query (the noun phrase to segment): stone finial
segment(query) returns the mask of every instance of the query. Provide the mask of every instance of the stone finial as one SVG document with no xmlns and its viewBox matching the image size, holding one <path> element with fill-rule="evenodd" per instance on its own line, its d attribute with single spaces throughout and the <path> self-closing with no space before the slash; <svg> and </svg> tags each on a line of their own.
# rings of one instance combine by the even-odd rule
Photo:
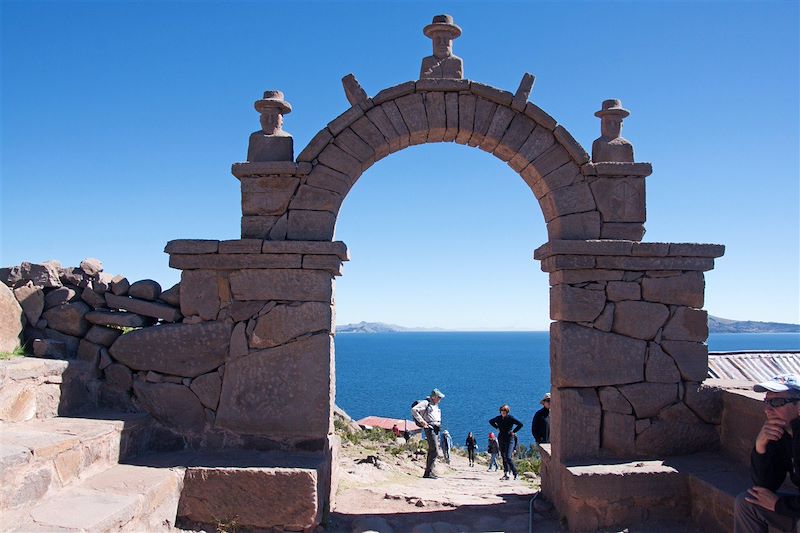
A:
<svg viewBox="0 0 800 533">
<path fill-rule="evenodd" d="M 433 50 L 433 55 L 423 58 L 420 73 L 420 79 L 463 79 L 463 59 L 452 54 L 452 41 L 461 35 L 461 28 L 453 22 L 452 16 L 444 14 L 434 16 L 431 24 L 426 25 L 423 30 L 424 35 L 432 40 Z"/>
<path fill-rule="evenodd" d="M 293 140 L 290 134 L 282 130 L 284 115 L 289 114 L 292 110 L 291 104 L 284 100 L 284 95 L 281 91 L 273 90 L 268 90 L 263 92 L 263 98 L 255 101 L 254 107 L 260 114 L 260 122 L 262 129 L 250 134 L 247 160 L 251 162 L 274 161 L 293 161 Z"/>
<path fill-rule="evenodd" d="M 512 101 L 512 108 L 518 111 L 524 110 L 531 93 L 536 77 L 529 73 L 525 73 L 522 78 Z"/>
<path fill-rule="evenodd" d="M 622 107 L 620 99 L 611 99 L 603 101 L 601 109 L 594 114 L 601 119 L 601 136 L 592 143 L 592 162 L 634 162 L 633 146 L 630 142 L 621 136 L 622 121 L 631 113 Z"/>
<path fill-rule="evenodd" d="M 342 78 L 342 82 L 346 97 L 351 106 L 355 106 L 367 100 L 368 96 L 354 75 L 351 73 Z"/>
</svg>

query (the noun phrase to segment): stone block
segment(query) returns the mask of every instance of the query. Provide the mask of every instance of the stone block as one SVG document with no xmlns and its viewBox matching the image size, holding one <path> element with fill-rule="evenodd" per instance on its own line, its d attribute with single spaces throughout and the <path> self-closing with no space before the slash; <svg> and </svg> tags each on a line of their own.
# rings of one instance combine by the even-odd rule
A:
<svg viewBox="0 0 800 533">
<path fill-rule="evenodd" d="M 326 211 L 320 211 L 298 210 L 293 209 L 289 212 L 286 238 L 290 240 L 329 241 L 333 238 L 335 228 L 336 218 L 336 214 Z"/>
<path fill-rule="evenodd" d="M 548 239 L 574 239 L 578 240 L 593 239 L 598 239 L 600 235 L 601 222 L 599 212 L 595 211 L 560 216 L 553 219 L 547 223 Z"/>
<path fill-rule="evenodd" d="M 376 106 L 368 111 L 366 115 L 370 122 L 379 130 L 381 135 L 387 140 L 389 152 L 397 152 L 400 148 L 400 134 L 395 128 L 392 122 L 388 116 L 383 106 Z M 376 149 L 376 154 L 382 153 L 382 150 Z M 408 144 L 408 139 L 406 136 L 406 147 Z M 396 106 L 393 107 L 396 111 Z M 399 111 L 396 112 L 399 116 Z M 354 127 L 357 125 L 354 122 Z"/>
<path fill-rule="evenodd" d="M 242 214 L 248 216 L 259 216 L 280 215 L 285 212 L 299 185 L 301 179 L 292 177 L 271 177 L 259 177 L 241 178 L 241 202 Z"/>
<path fill-rule="evenodd" d="M 674 340 L 705 342 L 708 337 L 708 315 L 706 311 L 681 306 L 675 309 L 671 317 L 664 327 L 663 334 L 663 339 Z"/>
<path fill-rule="evenodd" d="M 194 466 L 187 469 L 177 515 L 190 522 L 212 526 L 219 523 L 223 517 L 235 517 L 237 526 L 247 530 L 311 531 L 320 522 L 321 510 L 317 492 L 318 488 L 317 470 L 311 469 L 289 468 L 269 468 L 253 466 L 215 468 Z M 214 498 L 209 498 L 208 494 L 214 494 Z"/>
<path fill-rule="evenodd" d="M 331 303 L 332 299 L 332 277 L 328 272 L 317 270 L 302 270 L 272 269 L 270 270 L 244 270 L 231 273 L 230 278 L 231 289 L 235 300 L 244 301 L 252 300 L 267 301 L 274 300 L 311 301 Z"/>
<path fill-rule="evenodd" d="M 606 332 L 610 332 L 612 328 L 613 323 L 614 307 L 615 307 L 613 303 L 607 303 L 604 308 L 602 313 L 594 320 L 593 327 L 599 330 Z"/>
<path fill-rule="evenodd" d="M 601 426 L 601 408 L 597 394 L 593 388 L 558 388 L 553 391 L 553 402 L 551 421 L 551 439 L 553 450 L 553 455 L 562 462 L 572 459 L 587 458 L 595 456 L 600 448 Z"/>
<path fill-rule="evenodd" d="M 594 268 L 596 264 L 595 258 L 590 256 L 568 255 L 558 255 L 545 258 L 541 262 L 541 269 L 546 272 L 553 272 L 559 270 L 581 270 Z"/>
<path fill-rule="evenodd" d="M 537 198 L 541 198 L 552 191 L 575 184 L 582 183 L 584 178 L 579 172 L 578 167 L 573 163 L 566 163 L 544 176 L 539 180 L 532 184 L 531 188 Z"/>
<path fill-rule="evenodd" d="M 293 138 L 287 134 L 279 135 L 268 135 L 258 130 L 250 135 L 248 144 L 247 157 L 247 162 L 275 162 L 294 161 Z"/>
<path fill-rule="evenodd" d="M 666 321 L 669 315 L 669 310 L 665 305 L 639 301 L 621 301 L 616 303 L 612 331 L 630 337 L 646 340 L 652 340 Z"/>
<path fill-rule="evenodd" d="M 635 449 L 635 417 L 631 415 L 603 411 L 602 428 L 601 447 L 621 457 L 631 456 Z"/>
<path fill-rule="evenodd" d="M 219 400 L 222 382 L 219 373 L 215 371 L 210 373 L 204 374 L 193 379 L 191 383 L 190 388 L 197 396 L 203 405 L 209 409 L 216 410 Z"/>
<path fill-rule="evenodd" d="M 72 357 L 76 355 L 79 346 L 80 338 L 75 336 L 69 335 L 47 327 L 44 331 L 45 338 L 57 341 L 64 343 L 66 351 L 67 357 Z"/>
<path fill-rule="evenodd" d="M 725 245 L 707 244 L 683 243 L 670 243 L 669 255 L 674 256 L 701 257 L 715 258 L 723 256 L 725 251 Z"/>
<path fill-rule="evenodd" d="M 648 163 L 616 162 L 597 162 L 584 165 L 586 175 L 591 175 L 613 177 L 626 177 L 631 176 L 646 177 L 652 174 L 652 165 Z"/>
<path fill-rule="evenodd" d="M 291 160 L 285 160 L 283 161 L 267 161 L 234 163 L 231 167 L 231 173 L 238 179 L 250 177 L 289 176 L 303 176 L 309 173 L 311 169 L 311 164 L 307 162 L 295 162 Z"/>
<path fill-rule="evenodd" d="M 636 241 L 640 241 L 643 237 L 645 233 L 644 225 L 640 223 L 619 223 L 605 222 L 601 229 L 601 238 L 606 239 L 616 239 Z"/>
<path fill-rule="evenodd" d="M 533 184 L 554 170 L 570 162 L 570 157 L 567 151 L 561 146 L 556 143 L 546 150 L 522 170 L 520 174 L 529 186 L 533 189 Z"/>
<path fill-rule="evenodd" d="M 533 87 L 536 78 L 530 73 L 525 73 L 522 78 L 512 100 L 511 108 L 519 112 L 523 112 L 524 110 Z"/>
<path fill-rule="evenodd" d="M 343 173 L 332 169 L 321 164 L 316 164 L 313 169 L 306 179 L 305 183 L 310 186 L 334 192 L 342 196 L 346 196 L 352 185 L 351 178 Z"/>
<path fill-rule="evenodd" d="M 231 314 L 230 318 L 235 322 L 239 322 L 248 320 L 251 318 L 255 317 L 264 306 L 264 303 L 259 301 L 245 302 L 235 301 L 231 303 L 230 312 Z"/>
<path fill-rule="evenodd" d="M 487 152 L 492 153 L 495 149 L 504 135 L 510 124 L 514 116 L 515 112 L 508 107 L 502 106 L 498 106 L 494 114 L 484 137 L 479 146 L 483 150 Z"/>
<path fill-rule="evenodd" d="M 364 111 L 358 106 L 354 106 L 349 108 L 328 124 L 328 129 L 334 137 L 363 115 Z"/>
<path fill-rule="evenodd" d="M 373 154 L 373 158 L 377 160 L 387 156 L 390 150 L 390 145 L 386 138 L 375 124 L 370 120 L 368 115 L 354 122 L 350 127 L 355 134 L 368 145 Z M 387 126 L 391 127 L 390 122 Z"/>
<path fill-rule="evenodd" d="M 591 182 L 591 187 L 604 221 L 611 222 L 637 222 L 642 223 L 646 221 L 645 190 L 644 178 L 600 178 Z"/>
<path fill-rule="evenodd" d="M 669 249 L 669 243 L 649 243 L 635 242 L 632 246 L 631 254 L 635 256 L 662 257 L 668 255 Z"/>
<path fill-rule="evenodd" d="M 706 378 L 708 370 L 708 349 L 706 345 L 701 343 L 686 341 L 670 341 L 666 340 L 661 343 L 663 350 L 671 356 L 676 363 L 683 379 L 689 381 L 701 382 Z"/>
<path fill-rule="evenodd" d="M 470 91 L 477 96 L 481 97 L 500 105 L 510 107 L 513 100 L 513 94 L 507 91 L 502 90 L 477 82 L 472 82 L 470 86 Z"/>
<path fill-rule="evenodd" d="M 45 311 L 42 315 L 47 321 L 50 328 L 65 334 L 80 337 L 84 336 L 88 330 L 90 326 L 85 317 L 90 310 L 89 306 L 80 300 L 79 302 L 63 304 Z"/>
<path fill-rule="evenodd" d="M 666 407 L 679 401 L 678 392 L 678 385 L 675 383 L 634 383 L 636 384 L 622 385 L 617 388 L 632 405 L 636 418 L 649 418 L 657 415 Z"/>
<path fill-rule="evenodd" d="M 716 449 L 719 445 L 719 433 L 714 425 L 703 423 L 684 403 L 677 403 L 663 411 L 657 418 L 653 420 L 650 426 L 636 437 L 636 449 L 638 454 L 646 456 L 659 457 L 666 455 L 680 455 L 687 454 L 702 450 Z"/>
<path fill-rule="evenodd" d="M 557 285 L 550 288 L 550 319 L 555 320 L 560 320 L 574 322 L 590 322 L 596 319 L 604 309 L 606 301 L 605 292 L 573 287 L 566 285 Z"/>
<path fill-rule="evenodd" d="M 109 349 L 111 356 L 136 371 L 152 371 L 184 377 L 195 377 L 214 370 L 224 363 L 227 358 L 232 326 L 227 323 L 213 321 L 196 324 L 168 324 L 153 328 L 146 328 L 130 332 L 120 337 Z"/>
<path fill-rule="evenodd" d="M 597 265 L 601 268 L 628 270 L 643 270 L 647 271 L 654 270 L 681 270 L 704 271 L 712 270 L 714 266 L 714 260 L 709 258 L 673 257 L 618 257 L 608 256 L 598 258 Z"/>
<path fill-rule="evenodd" d="M 262 247 L 262 252 L 266 254 L 292 254 L 315 255 L 335 255 L 343 261 L 348 261 L 350 258 L 348 250 L 344 242 L 340 241 L 329 242 L 311 241 L 265 241 Z"/>
<path fill-rule="evenodd" d="M 508 162 L 509 166 L 519 173 L 524 169 L 533 161 L 540 156 L 555 143 L 555 139 L 552 133 L 548 130 L 538 125 L 523 143 L 512 158 Z"/>
<path fill-rule="evenodd" d="M 133 383 L 134 394 L 150 414 L 168 427 L 180 430 L 199 430 L 205 425 L 205 414 L 202 404 L 196 395 L 187 386 L 170 383 L 152 383 L 138 380 Z"/>
<path fill-rule="evenodd" d="M 534 252 L 534 259 L 542 259 L 554 255 L 565 254 L 601 256 L 608 255 L 624 255 L 629 253 L 631 248 L 632 243 L 624 241 L 574 240 L 552 240 L 537 248 Z"/>
<path fill-rule="evenodd" d="M 100 357 L 101 345 L 93 343 L 83 338 L 79 343 L 77 354 L 79 360 L 89 362 L 94 367 L 98 365 Z"/>
<path fill-rule="evenodd" d="M 66 345 L 63 341 L 48 339 L 35 339 L 32 344 L 33 354 L 37 357 L 48 358 L 65 359 L 68 355 Z"/>
<path fill-rule="evenodd" d="M 0 268 L 0 282 L 1 282 L 10 288 L 17 286 L 17 284 L 22 282 L 22 278 L 20 268 L 19 266 L 15 266 L 11 267 L 4 267 Z M 60 270 L 59 275 L 61 279 L 62 274 Z"/>
<path fill-rule="evenodd" d="M 298 189 L 297 193 L 290 203 L 290 209 L 310 210 L 315 211 L 328 211 L 337 214 L 343 200 L 342 196 L 335 192 L 307 185 L 303 185 Z"/>
<path fill-rule="evenodd" d="M 36 286 L 30 280 L 25 284 L 13 289 L 13 296 L 16 300 L 21 308 L 29 324 L 33 325 L 37 323 L 44 309 L 45 302 L 44 297 L 44 293 L 40 287 Z M 8 303 L 6 304 L 13 311 L 16 307 Z"/>
<path fill-rule="evenodd" d="M 648 355 L 645 370 L 645 375 L 646 381 L 656 383 L 676 383 L 681 381 L 681 375 L 674 360 L 662 350 L 659 344 L 651 342 L 648 346 Z"/>
<path fill-rule="evenodd" d="M 635 282 L 612 281 L 608 283 L 606 291 L 609 300 L 615 302 L 625 300 L 641 300 L 641 286 Z"/>
<path fill-rule="evenodd" d="M 129 311 L 141 315 L 156 318 L 168 322 L 177 322 L 183 318 L 181 312 L 173 307 L 162 303 L 144 300 L 136 298 L 115 295 L 112 293 L 105 293 L 105 299 L 109 308 Z M 191 257 L 199 257 L 197 256 L 188 256 Z"/>
<path fill-rule="evenodd" d="M 295 438 L 324 438 L 331 429 L 332 398 L 331 394 L 333 365 L 332 358 L 332 338 L 327 334 L 319 334 L 280 347 L 259 351 L 226 364 L 221 396 L 216 422 L 217 426 L 235 431 L 253 434 L 265 434 L 275 439 L 284 437 Z M 287 417 L 285 411 L 286 404 L 293 405 L 293 417 Z M 297 424 L 295 420 L 303 420 L 303 424 Z M 256 389 L 259 394 L 251 394 Z"/>
<path fill-rule="evenodd" d="M 336 276 L 342 276 L 342 261 L 338 256 L 332 255 L 304 255 L 302 262 L 302 268 L 306 269 L 325 270 Z"/>
<path fill-rule="evenodd" d="M 364 102 L 369 99 L 363 88 L 355 77 L 351 72 L 342 78 L 342 82 L 346 98 L 352 106 L 356 106 L 360 103 Z"/>
<path fill-rule="evenodd" d="M 162 301 L 174 307 L 179 308 L 180 304 L 180 283 L 177 283 L 170 288 L 162 292 L 159 298 Z"/>
<path fill-rule="evenodd" d="M 107 384 L 111 387 L 117 390 L 124 391 L 130 390 L 133 384 L 133 379 L 132 374 L 129 368 L 122 364 L 113 363 L 104 368 L 104 376 Z"/>
<path fill-rule="evenodd" d="M 300 153 L 297 157 L 297 162 L 310 162 L 317 158 L 318 154 L 332 141 L 333 136 L 327 128 L 323 128 L 313 137 L 309 143 Z"/>
<path fill-rule="evenodd" d="M 475 116 L 476 96 L 469 94 L 460 94 L 458 97 L 458 130 L 455 141 L 457 143 L 466 145 L 472 135 Z"/>
<path fill-rule="evenodd" d="M 126 312 L 120 312 L 100 310 L 96 310 L 86 313 L 85 318 L 90 324 L 109 326 L 114 326 L 130 328 L 139 328 L 151 325 L 155 322 L 153 319 L 147 318 L 134 313 Z"/>
<path fill-rule="evenodd" d="M 150 301 L 155 301 L 161 295 L 161 287 L 159 283 L 150 279 L 146 279 L 135 282 L 131 285 L 128 291 L 128 296 Z"/>
<path fill-rule="evenodd" d="M 375 161 L 375 151 L 350 128 L 347 128 L 335 136 L 334 140 L 334 144 L 340 148 L 360 162 L 362 171 L 367 168 Z"/>
<path fill-rule="evenodd" d="M 319 161 L 325 165 L 348 176 L 353 183 L 362 173 L 362 163 L 357 159 L 334 144 L 329 144 L 318 156 Z"/>
<path fill-rule="evenodd" d="M 408 81 L 383 90 L 376 94 L 372 99 L 376 106 L 384 102 L 396 99 L 414 92 L 415 88 L 415 81 Z"/>
<path fill-rule="evenodd" d="M 590 270 L 567 270 L 557 271 L 550 273 L 550 284 L 554 285 L 562 283 L 567 284 L 573 284 L 597 281 L 622 280 L 623 276 L 623 272 L 619 271 L 609 270 L 592 269 Z"/>
<path fill-rule="evenodd" d="M 218 274 L 214 271 L 206 270 L 184 270 L 181 275 L 180 292 L 180 311 L 185 316 L 199 316 L 204 320 L 212 320 L 216 318 L 221 306 L 219 292 Z"/>
<path fill-rule="evenodd" d="M 445 95 L 441 92 L 427 92 L 423 94 L 428 124 L 428 133 L 427 142 L 443 142 L 446 130 L 446 116 Z"/>
<path fill-rule="evenodd" d="M 459 94 L 454 92 L 445 93 L 446 123 L 446 129 L 443 141 L 446 142 L 453 142 L 458 134 L 458 128 L 459 112 L 458 108 L 459 98 Z"/>
<path fill-rule="evenodd" d="M 551 373 L 551 383 L 557 387 L 594 387 L 638 382 L 643 380 L 646 349 L 646 342 L 611 333 L 608 333 L 566 322 L 551 323 L 551 344 L 550 349 Z"/>
<path fill-rule="evenodd" d="M 242 238 L 252 238 L 265 239 L 269 238 L 270 233 L 273 228 L 280 217 L 276 216 L 243 216 L 241 219 L 241 234 Z"/>
<path fill-rule="evenodd" d="M 548 130 L 553 131 L 557 124 L 554 118 L 552 117 L 540 108 L 534 104 L 530 102 L 526 104 L 524 112 L 527 116 L 531 118 L 541 126 Z"/>
<path fill-rule="evenodd" d="M 394 101 L 390 101 L 380 106 L 386 115 L 395 131 L 398 133 L 399 149 L 407 147 L 411 144 L 409 128 L 405 123 L 402 114 Z"/>
<path fill-rule="evenodd" d="M 542 198 L 541 203 L 542 209 L 547 223 L 557 217 L 577 213 L 595 210 L 594 200 L 587 184 L 580 183 L 552 191 Z"/>
<path fill-rule="evenodd" d="M 230 346 L 229 348 L 230 358 L 234 359 L 245 355 L 249 352 L 249 348 L 247 338 L 247 331 L 248 327 L 246 322 L 239 322 L 234 326 L 231 338 Z"/>
<path fill-rule="evenodd" d="M 677 305 L 682 305 L 697 308 L 702 308 L 704 301 L 704 292 L 705 286 L 703 273 L 698 272 L 688 272 L 681 275 L 667 278 L 656 278 L 646 277 L 641 281 L 643 298 L 648 301 Z"/>
<path fill-rule="evenodd" d="M 424 143 L 427 139 L 429 125 L 428 123 L 424 101 L 422 94 L 409 94 L 396 99 L 395 102 L 409 131 L 411 145 Z"/>
<path fill-rule="evenodd" d="M 255 348 L 270 348 L 284 344 L 298 337 L 309 334 L 322 332 L 329 334 L 333 329 L 333 317 L 332 308 L 328 303 L 312 302 L 308 302 L 297 305 L 278 305 L 267 313 L 258 318 L 250 338 L 250 347 Z"/>
<path fill-rule="evenodd" d="M 81 295 L 81 299 L 90 306 L 94 309 L 106 308 L 106 301 L 103 295 L 101 295 L 96 292 L 89 287 L 87 287 L 82 290 Z"/>
<path fill-rule="evenodd" d="M 416 92 L 434 91 L 445 92 L 456 92 L 469 91 L 471 82 L 469 80 L 461 79 L 435 78 L 427 78 L 416 81 Z"/>
<path fill-rule="evenodd" d="M 572 159 L 579 165 L 589 162 L 590 158 L 586 151 L 563 126 L 558 125 L 554 129 L 553 133 L 557 140 L 569 154 Z"/>
<path fill-rule="evenodd" d="M 107 347 L 112 345 L 115 340 L 122 334 L 121 330 L 97 325 L 93 325 L 88 331 L 85 337 L 87 341 Z"/>
<path fill-rule="evenodd" d="M 168 254 L 176 253 L 183 254 L 206 254 L 217 253 L 219 244 L 218 240 L 183 239 L 182 239 L 169 241 L 165 247 L 164 252 Z M 119 293 L 115 292 L 115 294 L 122 295 Z M 112 293 L 114 291 L 112 286 Z"/>
<path fill-rule="evenodd" d="M 716 388 L 705 386 L 700 383 L 692 382 L 687 382 L 685 390 L 684 401 L 694 414 L 706 423 L 718 425 L 722 422 L 723 404 L 722 395 L 724 390 Z"/>
<path fill-rule="evenodd" d="M 222 254 L 200 255 L 171 255 L 169 262 L 170 267 L 182 270 L 185 272 L 193 270 L 223 270 L 269 268 L 301 268 L 301 259 L 300 254 L 257 254 Z"/>
<path fill-rule="evenodd" d="M 44 299 L 44 303 L 45 309 L 47 309 L 68 303 L 76 298 L 77 293 L 74 289 L 64 286 L 49 290 Z"/>
<path fill-rule="evenodd" d="M 34 286 L 45 288 L 56 287 L 61 286 L 59 266 L 56 262 L 46 262 L 41 264 L 37 264 L 28 262 L 23 262 L 20 266 L 21 281 L 31 281 Z"/>
<path fill-rule="evenodd" d="M 633 409 L 629 401 L 620 392 L 618 388 L 614 387 L 603 387 L 599 389 L 599 398 L 604 412 L 612 412 L 622 414 L 633 414 Z"/>
<path fill-rule="evenodd" d="M 470 146 L 476 147 L 482 142 L 497 108 L 497 104 L 488 100 L 481 98 L 477 98 L 476 102 L 473 126 L 473 132 L 470 138 L 467 142 Z"/>
</svg>

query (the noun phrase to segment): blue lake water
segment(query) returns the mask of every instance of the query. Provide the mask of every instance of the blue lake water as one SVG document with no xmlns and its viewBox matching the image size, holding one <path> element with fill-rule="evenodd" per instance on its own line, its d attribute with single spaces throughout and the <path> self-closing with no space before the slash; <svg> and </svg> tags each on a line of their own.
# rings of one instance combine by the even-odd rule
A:
<svg viewBox="0 0 800 533">
<path fill-rule="evenodd" d="M 463 445 L 468 431 L 473 431 L 481 444 L 492 430 L 487 421 L 498 414 L 498 407 L 504 403 L 511 405 L 511 411 L 525 426 L 520 433 L 521 442 L 531 444 L 530 422 L 543 393 L 549 391 L 549 332 L 405 332 L 401 333 L 341 334 L 336 337 L 336 403 L 355 419 L 371 415 L 398 418 L 410 418 L 410 406 L 413 401 L 424 397 L 436 386 L 447 396 L 442 402 L 443 426 L 451 431 L 455 444 Z M 770 350 L 800 350 L 800 334 L 712 334 L 709 339 L 709 351 Z"/>
</svg>

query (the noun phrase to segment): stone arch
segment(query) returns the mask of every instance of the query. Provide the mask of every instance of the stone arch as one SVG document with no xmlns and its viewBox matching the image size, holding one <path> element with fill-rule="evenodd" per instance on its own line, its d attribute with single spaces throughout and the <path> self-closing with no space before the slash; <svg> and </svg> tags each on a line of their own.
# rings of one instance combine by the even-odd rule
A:
<svg viewBox="0 0 800 533">
<path fill-rule="evenodd" d="M 537 106 L 509 92 L 468 80 L 423 79 L 404 83 L 382 90 L 370 99 L 362 99 L 319 131 L 297 158 L 299 165 L 304 163 L 312 165 L 287 203 L 287 240 L 331 240 L 338 212 L 342 202 L 361 174 L 379 160 L 411 145 L 439 142 L 453 142 L 478 148 L 493 155 L 510 166 L 525 182 L 538 200 L 551 239 L 597 239 L 601 237 L 601 215 L 586 176 L 593 170 L 587 153 L 563 127 Z"/>
</svg>

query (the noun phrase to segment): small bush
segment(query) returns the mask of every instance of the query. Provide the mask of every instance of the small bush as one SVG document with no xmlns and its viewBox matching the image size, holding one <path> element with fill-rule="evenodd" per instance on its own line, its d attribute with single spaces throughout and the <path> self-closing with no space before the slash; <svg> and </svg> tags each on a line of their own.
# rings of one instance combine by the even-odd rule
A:
<svg viewBox="0 0 800 533">
<path fill-rule="evenodd" d="M 16 358 L 25 356 L 27 354 L 25 349 L 21 346 L 17 346 L 15 349 L 9 352 L 0 352 L 0 360 L 10 360 Z"/>
</svg>

